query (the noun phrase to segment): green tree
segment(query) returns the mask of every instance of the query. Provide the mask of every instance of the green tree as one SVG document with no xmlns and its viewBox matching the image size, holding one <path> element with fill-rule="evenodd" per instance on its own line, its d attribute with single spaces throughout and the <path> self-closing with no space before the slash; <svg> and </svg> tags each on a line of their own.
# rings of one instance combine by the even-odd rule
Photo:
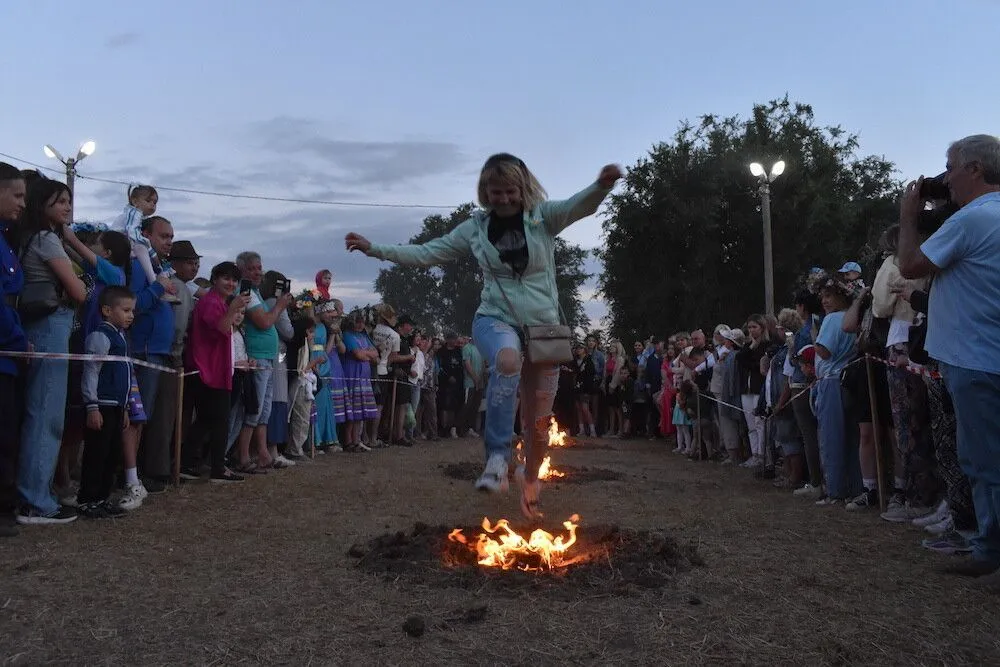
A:
<svg viewBox="0 0 1000 667">
<path fill-rule="evenodd" d="M 475 313 L 479 306 L 483 277 L 477 261 L 470 255 L 453 262 L 429 268 L 396 265 L 380 271 L 373 286 L 384 301 L 392 304 L 398 311 L 410 314 L 421 326 L 440 333 L 448 330 L 469 333 Z M 589 325 L 579 290 L 590 276 L 583 270 L 587 251 L 557 236 L 554 251 L 559 301 L 571 326 L 580 327 Z M 432 215 L 425 218 L 420 232 L 407 241 L 412 244 L 425 243 L 448 233 L 470 217 L 476 205 L 469 203 L 461 206 L 447 216 Z"/>
<path fill-rule="evenodd" d="M 762 228 L 757 182 L 748 172 L 748 164 L 755 160 L 769 165 L 782 158 L 787 169 L 771 186 L 774 271 L 777 308 L 787 304 L 799 277 L 812 266 L 837 269 L 845 260 L 869 261 L 867 273 L 875 273 L 871 249 L 878 235 L 898 217 L 895 198 L 901 184 L 894 179 L 894 165 L 881 156 L 857 157 L 858 137 L 838 127 L 818 127 L 811 106 L 792 102 L 786 98 L 753 107 L 751 118 L 703 116 L 698 124 L 683 123 L 670 142 L 658 143 L 627 172 L 624 191 L 610 198 L 603 227 L 606 244 L 598 253 L 605 267 L 598 284 L 608 304 L 613 333 L 628 341 L 654 334 L 664 336 L 682 328 L 709 327 L 720 322 L 739 324 L 750 314 L 764 310 Z"/>
</svg>

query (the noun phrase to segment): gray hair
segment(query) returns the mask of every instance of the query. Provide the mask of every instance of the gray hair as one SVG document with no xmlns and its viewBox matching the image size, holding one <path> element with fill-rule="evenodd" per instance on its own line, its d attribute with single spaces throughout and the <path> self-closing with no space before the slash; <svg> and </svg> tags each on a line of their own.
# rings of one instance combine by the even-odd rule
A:
<svg viewBox="0 0 1000 667">
<path fill-rule="evenodd" d="M 236 263 L 239 269 L 243 271 L 253 262 L 262 262 L 260 254 L 254 251 L 243 251 L 236 256 Z"/>
<path fill-rule="evenodd" d="M 954 166 L 960 167 L 973 162 L 977 162 L 982 166 L 984 181 L 989 185 L 1000 185 L 1000 139 L 994 136 L 985 134 L 979 134 L 966 137 L 955 142 L 949 147 L 949 154 L 953 154 L 957 157 L 959 164 Z"/>
</svg>

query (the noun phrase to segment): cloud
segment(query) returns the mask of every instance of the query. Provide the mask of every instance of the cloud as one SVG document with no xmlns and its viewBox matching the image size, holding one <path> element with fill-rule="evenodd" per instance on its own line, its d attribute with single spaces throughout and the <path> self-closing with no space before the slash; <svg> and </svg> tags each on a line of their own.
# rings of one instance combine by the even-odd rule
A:
<svg viewBox="0 0 1000 667">
<path fill-rule="evenodd" d="M 105 48 L 112 49 L 121 49 L 138 43 L 140 36 L 138 32 L 123 32 L 111 35 L 105 39 L 104 44 Z"/>
<path fill-rule="evenodd" d="M 468 161 L 458 145 L 450 142 L 419 140 L 369 141 L 333 138 L 325 135 L 323 127 L 315 120 L 285 116 L 279 116 L 269 120 L 253 123 L 250 129 L 251 141 L 260 148 L 281 155 L 299 158 L 310 157 L 334 172 L 333 177 L 338 183 L 386 188 L 432 176 L 460 172 Z"/>
</svg>

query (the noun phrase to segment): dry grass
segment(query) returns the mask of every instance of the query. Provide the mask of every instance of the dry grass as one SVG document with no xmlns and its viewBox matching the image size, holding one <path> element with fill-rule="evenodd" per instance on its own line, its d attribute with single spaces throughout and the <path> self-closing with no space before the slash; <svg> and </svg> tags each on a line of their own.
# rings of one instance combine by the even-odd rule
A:
<svg viewBox="0 0 1000 667">
<path fill-rule="evenodd" d="M 24 530 L 19 538 L 0 543 L 0 664 L 378 664 L 382 665 L 590 663 L 611 664 L 1000 664 L 1000 604 L 975 584 L 935 573 L 944 558 L 920 549 L 917 530 L 883 523 L 872 514 L 853 515 L 801 502 L 742 472 L 667 454 L 662 443 L 616 442 L 611 449 L 567 449 L 554 452 L 554 465 L 606 467 L 622 473 L 621 481 L 548 485 L 542 504 L 554 524 L 575 512 L 587 523 L 662 531 L 699 552 L 707 566 L 679 571 L 672 586 L 620 596 L 571 591 L 556 596 L 529 589 L 515 595 L 489 595 L 488 590 L 432 585 L 412 576 L 387 577 L 360 569 L 347 549 L 384 533 L 410 529 L 416 523 L 468 525 L 517 513 L 516 495 L 491 497 L 474 494 L 470 483 L 445 478 L 441 464 L 476 458 L 478 442 L 460 441 L 358 455 L 335 455 L 234 488 L 192 484 L 150 499 L 139 513 L 118 521 Z M 403 633 L 403 622 L 416 615 L 423 619 L 427 631 L 418 639 Z"/>
</svg>

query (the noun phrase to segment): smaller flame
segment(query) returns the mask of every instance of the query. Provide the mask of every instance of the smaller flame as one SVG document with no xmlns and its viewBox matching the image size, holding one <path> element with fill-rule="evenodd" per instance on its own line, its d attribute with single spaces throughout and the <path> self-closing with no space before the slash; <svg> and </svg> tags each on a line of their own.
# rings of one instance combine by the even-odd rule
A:
<svg viewBox="0 0 1000 667">
<path fill-rule="evenodd" d="M 541 529 L 536 529 L 526 539 L 510 527 L 508 520 L 501 519 L 493 526 L 487 517 L 483 519 L 482 526 L 486 532 L 480 534 L 475 545 L 479 565 L 486 567 L 496 567 L 504 570 L 517 569 L 525 571 L 542 571 L 566 566 L 580 559 L 566 559 L 565 554 L 576 542 L 576 530 L 578 526 L 579 516 L 575 514 L 562 524 L 568 532 L 567 536 L 555 536 Z M 448 540 L 465 545 L 470 544 L 460 529 L 454 529 L 448 536 Z"/>
<path fill-rule="evenodd" d="M 569 446 L 569 442 L 567 441 L 568 435 L 566 431 L 560 431 L 559 427 L 555 418 L 553 416 L 550 420 L 550 426 L 548 430 L 549 447 L 565 447 Z"/>
<path fill-rule="evenodd" d="M 559 471 L 551 467 L 551 456 L 546 456 L 541 465 L 538 471 L 537 477 L 541 480 L 549 480 L 555 478 L 565 477 L 565 473 Z"/>
</svg>

